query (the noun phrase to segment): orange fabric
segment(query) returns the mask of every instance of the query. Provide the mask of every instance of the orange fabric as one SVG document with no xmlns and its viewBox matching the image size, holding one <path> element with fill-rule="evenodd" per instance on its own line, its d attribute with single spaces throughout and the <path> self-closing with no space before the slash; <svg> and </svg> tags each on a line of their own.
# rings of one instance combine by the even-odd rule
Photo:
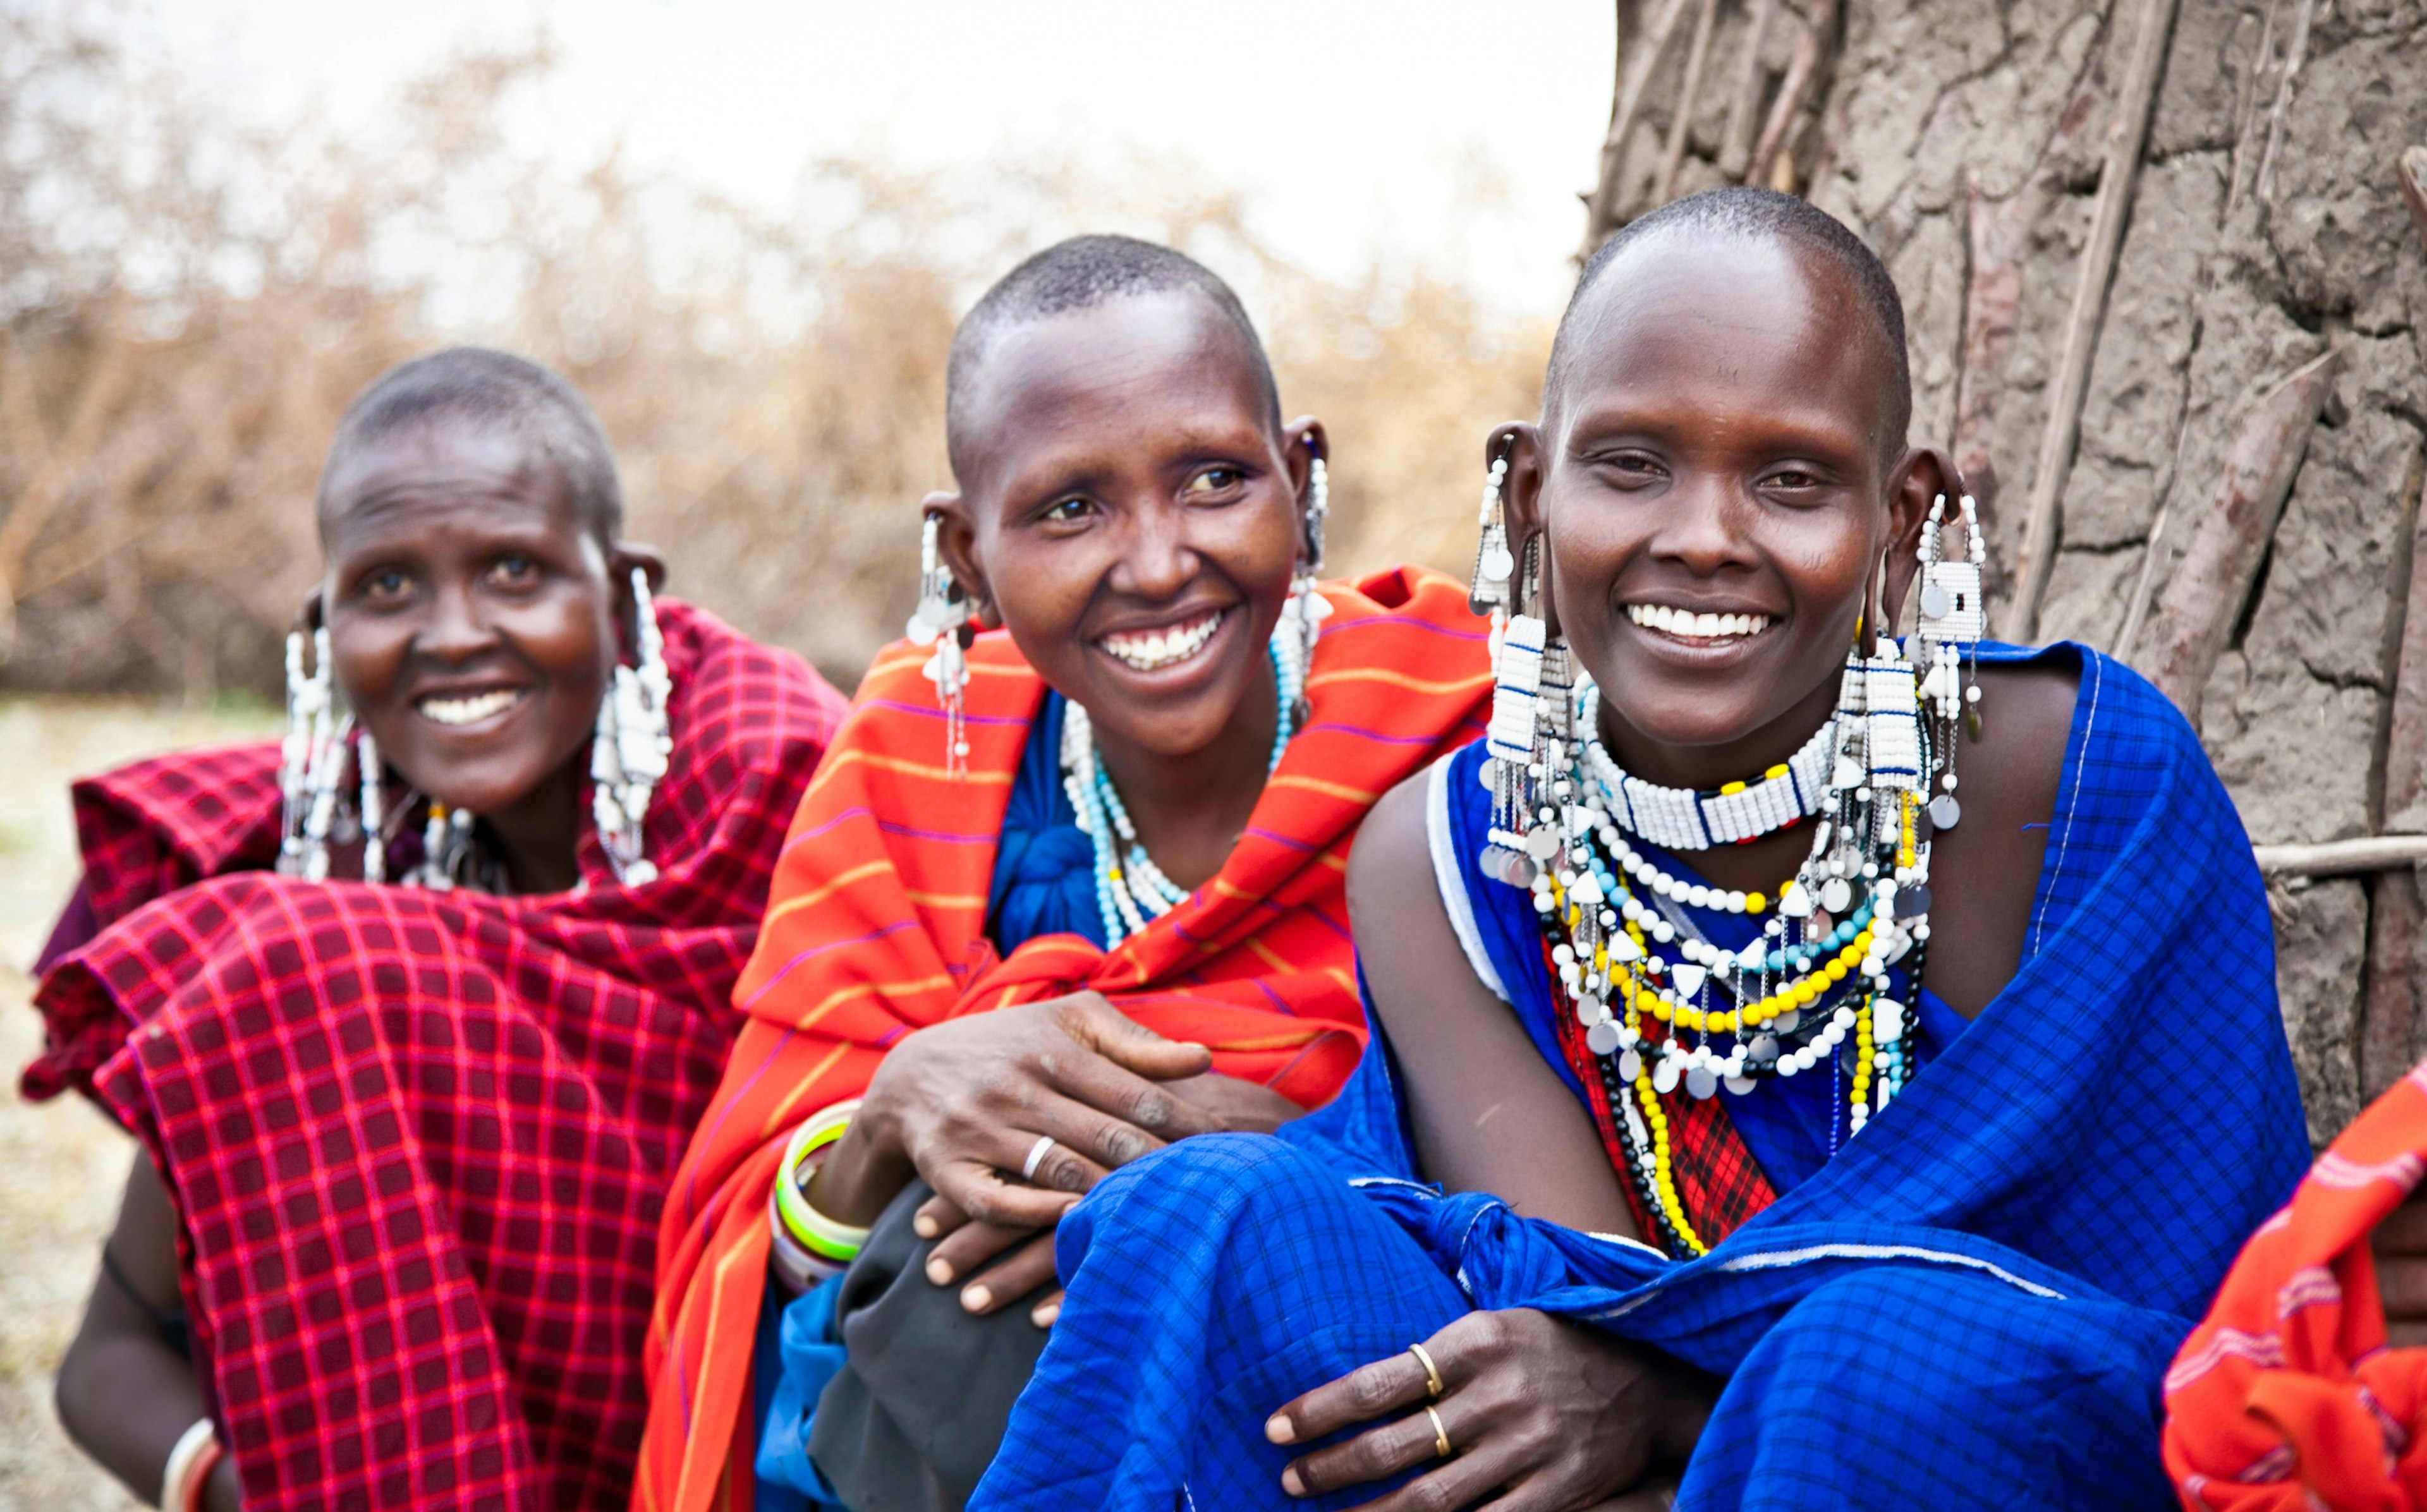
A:
<svg viewBox="0 0 2427 1512">
<path fill-rule="evenodd" d="M 2186 1341 L 2167 1376 L 2163 1453 L 2185 1508 L 2194 1512 L 2399 1512 L 2427 1507 L 2427 1445 L 2420 1432 L 2427 1397 L 2427 1349 L 2389 1349 L 2369 1235 L 2415 1189 L 2427 1166 L 2427 1065 L 2421 1065 L 2370 1107 L 2319 1160 L 2287 1206 L 2262 1226 L 2240 1254 L 2207 1316 Z"/>
<path fill-rule="evenodd" d="M 1354 1066 L 1365 1041 L 1343 885 L 1350 837 L 1381 793 L 1481 731 L 1491 688 L 1485 625 L 1468 610 L 1465 586 L 1433 571 L 1405 568 L 1323 589 L 1331 605 L 1306 680 L 1311 718 L 1288 745 L 1229 861 L 1194 897 L 1108 953 L 1071 935 L 1034 939 L 1001 960 L 983 930 L 1001 821 L 1045 687 L 1002 631 L 981 636 L 969 655 L 967 779 L 950 779 L 924 649 L 899 642 L 877 657 L 794 820 L 756 952 L 734 995 L 746 1017 L 721 1086 L 675 1180 L 661 1231 L 657 1308 L 645 1357 L 654 1394 L 634 1504 L 647 1512 L 749 1506 L 751 1435 L 741 1431 L 768 1244 L 766 1207 L 784 1139 L 808 1114 L 864 1090 L 888 1048 L 911 1031 L 951 1017 L 1094 988 L 1158 1033 L 1211 1047 L 1216 1071 L 1266 1084 L 1309 1108 L 1329 1099 Z"/>
</svg>

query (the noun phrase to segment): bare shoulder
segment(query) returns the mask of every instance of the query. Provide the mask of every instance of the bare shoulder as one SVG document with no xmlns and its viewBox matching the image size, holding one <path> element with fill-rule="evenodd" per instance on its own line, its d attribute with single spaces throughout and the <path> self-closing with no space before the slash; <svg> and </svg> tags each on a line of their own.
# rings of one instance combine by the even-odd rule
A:
<svg viewBox="0 0 2427 1512">
<path fill-rule="evenodd" d="M 2055 655 L 2022 664 L 1983 664 L 1979 669 L 1979 739 L 1962 738 L 1954 756 L 1961 816 L 1957 826 L 1934 836 L 1931 861 L 1931 945 L 1927 970 L 1929 984 L 1945 1001 L 1967 1016 L 1979 1013 L 2019 968 L 2070 740 L 2080 672 L 2076 658 Z"/>
<path fill-rule="evenodd" d="M 1352 846 L 1346 871 L 1347 902 L 1360 953 L 1368 958 L 1404 943 L 1409 928 L 1447 918 L 1439 903 L 1431 859 L 1426 809 L 1431 774 L 1429 767 L 1401 781 L 1379 799 L 1361 823 Z"/>
</svg>

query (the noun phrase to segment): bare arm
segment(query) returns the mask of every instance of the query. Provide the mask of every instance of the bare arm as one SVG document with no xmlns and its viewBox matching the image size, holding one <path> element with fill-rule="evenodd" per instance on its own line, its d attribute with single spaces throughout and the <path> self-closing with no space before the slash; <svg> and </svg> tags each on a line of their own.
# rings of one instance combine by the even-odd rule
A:
<svg viewBox="0 0 2427 1512">
<path fill-rule="evenodd" d="M 204 1415 L 204 1397 L 190 1362 L 161 1337 L 155 1316 L 174 1309 L 180 1303 L 175 1211 L 148 1156 L 137 1151 L 115 1228 L 106 1244 L 118 1274 L 100 1269 L 87 1311 L 60 1366 L 55 1395 L 60 1421 L 78 1446 L 148 1504 L 157 1498 L 171 1451 L 180 1437 Z M 232 1461 L 222 1459 L 210 1477 L 204 1504 L 214 1512 L 234 1512 L 241 1504 Z"/>
<path fill-rule="evenodd" d="M 1425 1172 L 1450 1191 L 1490 1191 L 1521 1212 L 1588 1231 L 1638 1237 L 1617 1178 L 1588 1115 L 1534 1046 L 1509 1007 L 1479 981 L 1457 940 L 1435 882 L 1425 827 L 1425 773 L 1404 781 L 1377 804 L 1359 833 L 1349 862 L 1346 889 L 1361 966 L 1407 1085 L 1410 1118 Z"/>
</svg>

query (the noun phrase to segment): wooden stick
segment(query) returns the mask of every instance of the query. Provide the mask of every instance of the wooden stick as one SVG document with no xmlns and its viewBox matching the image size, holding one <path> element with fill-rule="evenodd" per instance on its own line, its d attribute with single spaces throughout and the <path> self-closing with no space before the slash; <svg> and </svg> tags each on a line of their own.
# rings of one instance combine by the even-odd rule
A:
<svg viewBox="0 0 2427 1512">
<path fill-rule="evenodd" d="M 2213 501 L 2161 597 L 2152 630 L 2153 647 L 2142 669 L 2196 726 L 2205 686 L 2243 608 L 2331 385 L 2342 350 L 2336 347 L 2289 374 L 2249 410 L 2236 434 Z"/>
<path fill-rule="evenodd" d="M 1686 67 L 1662 158 L 1651 196 L 1651 204 L 1655 207 L 1670 201 L 1684 156 L 1718 13 L 1718 0 L 1700 0 L 1700 11 L 1689 45 Z"/>
<path fill-rule="evenodd" d="M 2061 351 L 2059 377 L 2036 463 L 2025 534 L 2016 606 L 2016 640 L 2027 642 L 2036 638 L 2038 617 L 2052 573 L 2060 506 L 2074 455 L 2093 363 L 2102 330 L 2107 296 L 2123 240 L 2177 0 L 2140 0 L 2139 28 L 2119 107 L 2110 126 L 2091 236 L 2084 249 Z"/>
<path fill-rule="evenodd" d="M 1803 17 L 1803 30 L 1792 56 L 1779 92 L 1748 163 L 1744 183 L 1761 184 L 1773 182 L 1772 160 L 1787 140 L 1788 134 L 1816 73 L 1826 32 L 1834 20 L 1840 0 L 1816 0 L 1811 13 Z"/>
<path fill-rule="evenodd" d="M 2414 1048 L 2419 1014 L 2415 963 L 2421 920 L 2420 894 L 2416 871 L 2395 867 L 2376 875 L 2370 888 L 2370 917 L 2358 1032 L 2358 1065 L 2361 1097 L 2371 1100 L 2397 1082 L 2416 1062 Z"/>
<path fill-rule="evenodd" d="M 1578 260 L 1587 259 L 1618 228 L 1620 182 L 1623 165 L 1625 142 L 1638 116 L 1645 89 L 1683 15 L 1686 0 L 1660 0 L 1660 8 L 1646 30 L 1642 45 L 1630 60 L 1621 49 L 1621 62 L 1611 121 L 1602 152 L 1600 180 L 1588 202 L 1588 230 Z"/>
<path fill-rule="evenodd" d="M 2416 872 L 2394 870 L 2377 877 L 2370 887 L 2369 929 L 2359 1033 L 2359 1069 L 2362 1097 L 2373 1098 L 2402 1078 L 2417 1058 L 2419 998 L 2418 946 L 2426 915 Z M 2419 802 L 2427 789 L 2427 493 L 2412 517 L 2408 575 L 2395 667 L 2383 773 L 2382 813 L 2387 822 L 2404 827 L 2419 821 Z M 2397 156 L 2394 175 L 2423 243 L 2427 243 L 2427 149 L 2412 147 Z"/>
<path fill-rule="evenodd" d="M 1741 178 L 1751 154 L 1755 116 L 1765 73 L 1761 65 L 1763 46 L 1778 0 L 1753 0 L 1739 73 L 1717 163 L 1721 175 L 1733 180 Z"/>
<path fill-rule="evenodd" d="M 2427 861 L 2427 835 L 2387 835 L 2314 844 L 2256 845 L 2253 852 L 2263 875 L 2329 876 L 2356 874 L 2411 867 Z"/>
<path fill-rule="evenodd" d="M 2178 423 L 2177 443 L 2158 492 L 2158 505 L 2145 541 L 2143 557 L 2124 621 L 2111 646 L 2109 655 L 2127 661 L 2152 600 L 2166 531 L 2170 522 L 2173 494 L 2179 480 L 2183 457 L 2191 430 L 2186 398 L 2186 412 Z"/>
<path fill-rule="evenodd" d="M 2303 66 L 2318 0 L 2302 0 L 2289 39 L 2275 98 L 2271 109 L 2267 145 L 2260 160 L 2254 191 L 2262 203 L 2272 203 L 2274 168 L 2297 74 Z"/>
<path fill-rule="evenodd" d="M 2268 0 L 2257 48 L 2254 54 L 2242 95 L 2235 115 L 2235 140 L 2228 165 L 2228 196 L 2222 219 L 2229 219 L 2240 195 L 2242 172 L 2249 145 L 2249 136 L 2255 124 L 2259 82 L 2272 59 L 2276 15 L 2280 0 Z"/>
</svg>

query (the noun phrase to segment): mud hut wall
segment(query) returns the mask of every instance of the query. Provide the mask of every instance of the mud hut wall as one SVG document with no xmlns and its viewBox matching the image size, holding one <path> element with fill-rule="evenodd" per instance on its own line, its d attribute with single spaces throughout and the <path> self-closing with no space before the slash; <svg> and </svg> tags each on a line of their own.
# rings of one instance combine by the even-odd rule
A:
<svg viewBox="0 0 2427 1512">
<path fill-rule="evenodd" d="M 2419 0 L 2178 0 L 2123 245 L 2098 328 L 2079 439 L 2061 501 L 2058 553 L 2038 628 L 2134 659 L 2148 648 L 2116 643 L 2145 564 L 2158 592 L 2214 495 L 2235 431 L 2257 396 L 2333 344 L 2344 356 L 2259 573 L 2202 701 L 2201 735 L 2256 840 L 2299 843 L 2427 829 L 2427 811 L 2384 812 L 2386 736 L 2427 440 L 2427 255 L 2395 189 L 2396 155 L 2427 138 L 2427 5 Z M 1802 191 L 1861 232 L 1886 258 L 1907 301 L 1917 435 L 1952 447 L 1993 524 L 1993 611 L 2012 624 L 2015 559 L 2119 89 L 2143 0 L 1853 0 L 1832 24 L 1820 78 L 1777 163 L 1751 165 L 1743 176 Z M 2335 1133 L 2361 1105 L 2362 984 L 2376 878 L 2275 883 L 2279 990 L 2315 1139 Z M 1721 182 L 1719 136 L 1751 6 L 1725 0 L 1708 78 L 1691 109 L 1679 194 Z M 1671 44 L 1620 164 L 1621 216 L 1641 213 L 1676 109 L 1684 46 Z M 1784 6 L 1763 46 L 1764 107 L 1776 98 L 1802 14 L 1827 14 L 1819 0 Z M 2284 74 L 2306 9 L 2305 37 L 2288 86 Z"/>
</svg>

